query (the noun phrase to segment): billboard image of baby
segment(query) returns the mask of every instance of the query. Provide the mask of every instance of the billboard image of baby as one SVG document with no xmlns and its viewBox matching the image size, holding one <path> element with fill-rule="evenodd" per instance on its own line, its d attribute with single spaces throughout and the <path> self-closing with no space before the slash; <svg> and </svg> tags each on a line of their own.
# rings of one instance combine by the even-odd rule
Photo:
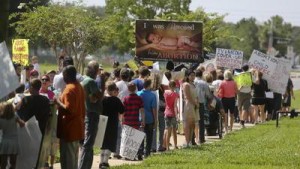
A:
<svg viewBox="0 0 300 169">
<path fill-rule="evenodd" d="M 142 60 L 170 60 L 182 62 L 203 62 L 202 51 L 202 22 L 184 22 L 166 21 L 144 20 L 136 20 L 136 56 Z"/>
</svg>

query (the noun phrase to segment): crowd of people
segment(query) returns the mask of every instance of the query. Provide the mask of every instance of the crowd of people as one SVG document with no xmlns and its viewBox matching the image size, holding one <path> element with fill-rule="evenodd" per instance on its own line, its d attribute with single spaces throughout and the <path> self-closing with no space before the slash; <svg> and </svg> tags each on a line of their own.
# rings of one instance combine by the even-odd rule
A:
<svg viewBox="0 0 300 169">
<path fill-rule="evenodd" d="M 163 73 L 151 71 L 151 67 L 140 65 L 139 71 L 133 71 L 126 65 L 114 64 L 114 69 L 111 73 L 104 70 L 95 59 L 87 64 L 85 75 L 81 75 L 75 68 L 71 57 L 66 56 L 60 58 L 61 66 L 58 71 L 50 70 L 44 74 L 40 73 L 37 56 L 32 58 L 32 64 L 25 67 L 25 78 L 23 75 L 21 65 L 15 64 L 16 73 L 22 83 L 16 91 L 10 95 L 11 99 L 0 104 L 0 128 L 3 132 L 2 140 L 0 144 L 0 156 L 1 168 L 6 168 L 7 164 L 12 168 L 30 169 L 35 166 L 38 156 L 39 146 L 32 144 L 36 151 L 36 155 L 24 155 L 24 151 L 28 148 L 18 129 L 30 124 L 37 124 L 39 131 L 25 131 L 32 134 L 37 133 L 36 141 L 45 135 L 48 119 L 55 117 L 57 125 L 50 130 L 54 132 L 49 152 L 50 163 L 47 156 L 45 167 L 53 168 L 54 160 L 58 148 L 60 153 L 60 163 L 62 169 L 91 169 L 94 155 L 93 149 L 98 131 L 99 115 L 103 115 L 108 117 L 101 151 L 99 168 L 109 168 L 108 162 L 111 157 L 121 159 L 120 149 L 122 125 L 126 125 L 144 132 L 146 136 L 134 160 L 141 160 L 150 156 L 152 152 L 178 149 L 177 141 L 178 123 L 182 121 L 185 138 L 185 144 L 181 147 L 189 147 L 193 145 L 201 144 L 205 142 L 206 115 L 214 112 L 219 113 L 224 121 L 221 132 L 228 133 L 232 131 L 234 121 L 239 121 L 244 128 L 245 123 L 264 123 L 268 120 L 274 119 L 274 112 L 281 110 L 288 112 L 291 104 L 291 98 L 295 99 L 293 92 L 293 85 L 291 80 L 289 79 L 285 95 L 273 93 L 273 98 L 266 98 L 266 92 L 270 92 L 267 81 L 262 78 L 263 74 L 257 70 L 249 70 L 248 65 L 244 65 L 241 70 L 231 70 L 217 69 L 207 70 L 202 66 L 192 69 L 184 67 L 180 70 L 184 76 L 174 76 L 174 64 L 169 62 L 167 70 Z M 251 86 L 240 86 L 232 79 L 235 74 L 251 72 L 253 81 Z M 167 83 L 161 83 L 162 75 L 167 79 Z M 170 136 L 174 139 L 174 145 L 170 145 Z M 36 157 L 32 162 L 28 161 L 28 157 Z M 53 104 L 58 112 L 51 111 Z M 181 101 L 183 106 L 179 106 Z M 25 152 L 29 154 L 35 152 Z"/>
</svg>

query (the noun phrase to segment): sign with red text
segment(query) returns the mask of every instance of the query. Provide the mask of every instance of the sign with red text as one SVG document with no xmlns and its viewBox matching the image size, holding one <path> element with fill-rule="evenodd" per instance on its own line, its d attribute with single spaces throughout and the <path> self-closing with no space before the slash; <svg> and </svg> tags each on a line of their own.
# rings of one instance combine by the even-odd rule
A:
<svg viewBox="0 0 300 169">
<path fill-rule="evenodd" d="M 264 74 L 264 76 L 271 76 L 274 72 L 278 63 L 278 59 L 274 57 L 268 55 L 256 50 L 253 51 L 248 63 L 250 68 L 252 68 L 258 70 Z"/>
<path fill-rule="evenodd" d="M 136 55 L 139 59 L 144 60 L 168 60 L 184 62 L 203 62 L 202 51 L 202 32 L 203 26 L 201 22 L 188 22 L 166 21 L 144 20 L 136 20 Z"/>
<path fill-rule="evenodd" d="M 284 94 L 286 91 L 289 75 L 292 65 L 290 61 L 291 60 L 280 58 L 276 58 L 278 61 L 278 63 L 274 72 L 271 76 L 263 76 L 264 79 L 268 81 L 268 87 L 274 92 Z"/>
<path fill-rule="evenodd" d="M 216 65 L 220 67 L 223 67 L 231 69 L 240 69 L 242 67 L 243 61 L 243 52 L 238 50 L 225 49 L 217 48 L 216 53 Z"/>
<path fill-rule="evenodd" d="M 291 61 L 286 59 L 281 58 L 277 58 L 273 56 L 267 55 L 261 52 L 254 50 L 249 60 L 249 67 L 261 71 L 263 74 L 263 79 L 267 80 L 269 89 L 274 92 L 284 94 L 285 92 L 291 68 Z"/>
<path fill-rule="evenodd" d="M 28 64 L 29 50 L 28 44 L 29 40 L 27 39 L 14 39 L 12 45 L 12 53 L 13 57 L 12 58 L 13 62 L 20 63 L 22 65 L 26 65 Z"/>
<path fill-rule="evenodd" d="M 134 160 L 135 157 L 145 136 L 145 133 L 138 130 L 129 126 L 125 125 L 123 125 L 122 128 L 121 140 L 120 153 L 121 156 L 129 159 Z"/>
</svg>

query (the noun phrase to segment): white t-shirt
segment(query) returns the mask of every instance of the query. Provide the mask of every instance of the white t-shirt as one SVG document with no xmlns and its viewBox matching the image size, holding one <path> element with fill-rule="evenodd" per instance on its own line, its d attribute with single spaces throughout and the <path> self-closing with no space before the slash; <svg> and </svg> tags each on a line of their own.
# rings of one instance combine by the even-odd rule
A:
<svg viewBox="0 0 300 169">
<path fill-rule="evenodd" d="M 123 103 L 124 97 L 129 95 L 129 93 L 127 85 L 128 82 L 123 81 L 123 80 L 116 82 L 116 84 L 119 90 L 119 94 L 118 95 L 119 98 Z"/>
<path fill-rule="evenodd" d="M 53 82 L 53 86 L 55 90 L 59 90 L 59 91 L 63 92 L 64 88 L 65 90 L 66 85 L 65 81 L 64 81 L 62 72 L 54 76 Z M 77 72 L 76 78 L 78 82 L 80 82 L 84 79 L 82 75 L 78 73 Z"/>
</svg>

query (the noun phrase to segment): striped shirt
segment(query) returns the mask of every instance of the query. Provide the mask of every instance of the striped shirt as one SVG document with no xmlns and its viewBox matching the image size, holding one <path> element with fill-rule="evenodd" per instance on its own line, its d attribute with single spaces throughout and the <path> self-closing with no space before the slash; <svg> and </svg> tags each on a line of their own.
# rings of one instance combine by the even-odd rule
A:
<svg viewBox="0 0 300 169">
<path fill-rule="evenodd" d="M 124 99 L 123 103 L 124 103 L 125 110 L 124 115 L 123 113 L 124 119 L 123 124 L 130 126 L 136 129 L 138 129 L 140 126 L 139 109 L 143 108 L 143 101 L 141 97 L 134 93 L 135 94 L 130 94 L 129 96 L 125 96 Z"/>
</svg>

